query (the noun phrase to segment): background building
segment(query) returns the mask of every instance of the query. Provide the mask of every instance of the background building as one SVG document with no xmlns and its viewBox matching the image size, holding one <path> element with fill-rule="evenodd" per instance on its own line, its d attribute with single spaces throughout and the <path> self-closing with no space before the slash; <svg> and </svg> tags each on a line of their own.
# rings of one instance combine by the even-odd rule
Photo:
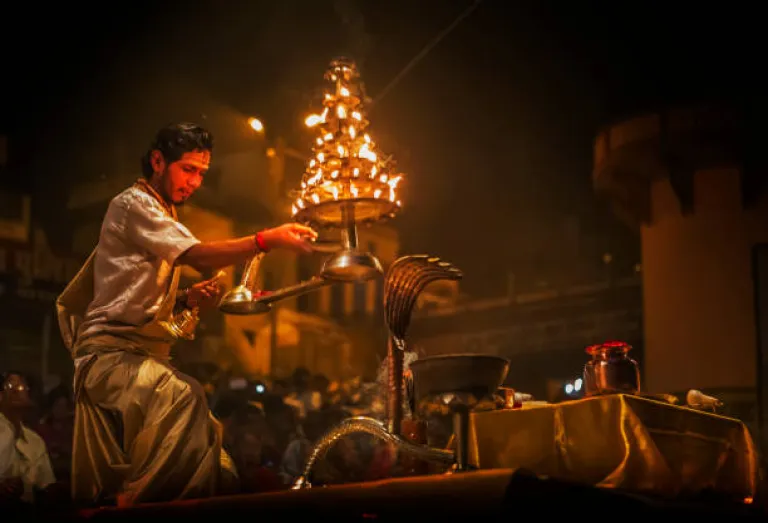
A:
<svg viewBox="0 0 768 523">
<path fill-rule="evenodd" d="M 760 425 L 765 445 L 768 401 L 766 350 L 767 279 L 766 250 L 768 243 L 768 172 L 763 154 L 757 148 L 757 126 L 746 114 L 731 107 L 699 106 L 673 108 L 632 118 L 604 129 L 595 140 L 593 181 L 596 190 L 611 201 L 617 214 L 641 234 L 642 247 L 645 353 L 643 375 L 649 392 L 675 392 L 696 388 L 721 396 L 730 412 L 755 426 Z"/>
<path fill-rule="evenodd" d="M 68 378 L 71 373 L 71 360 L 61 340 L 54 314 L 54 302 L 56 297 L 79 268 L 80 260 L 71 254 L 66 238 L 48 234 L 38 217 L 31 193 L 25 190 L 0 190 L 0 361 L 5 371 L 12 369 L 29 374 L 37 391 L 49 388 Z M 4 137 L 0 137 L 0 176 L 6 180 L 23 178 L 27 173 L 16 163 Z"/>
<path fill-rule="evenodd" d="M 511 287 L 507 294 L 493 299 L 475 300 L 462 299 L 457 290 L 448 285 L 430 288 L 419 302 L 410 332 L 412 345 L 426 355 L 458 353 L 477 353 L 498 355 L 509 359 L 511 363 L 506 385 L 544 400 L 554 401 L 566 398 L 564 387 L 581 376 L 584 364 L 589 360 L 584 349 L 593 344 L 615 339 L 626 341 L 633 346 L 632 357 L 642 361 L 643 343 L 640 274 L 622 278 L 561 287 L 552 287 L 534 292 L 517 292 Z M 575 389 L 570 396 L 575 397 L 584 391 Z"/>
</svg>

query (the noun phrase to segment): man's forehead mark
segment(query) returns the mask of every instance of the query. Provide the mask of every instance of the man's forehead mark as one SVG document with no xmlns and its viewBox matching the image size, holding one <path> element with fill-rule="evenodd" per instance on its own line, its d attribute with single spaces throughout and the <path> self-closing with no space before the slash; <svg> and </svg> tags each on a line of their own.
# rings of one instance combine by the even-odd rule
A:
<svg viewBox="0 0 768 523">
<path fill-rule="evenodd" d="M 187 163 L 203 168 L 207 169 L 210 165 L 211 155 L 209 151 L 195 151 L 186 153 L 182 160 Z"/>
</svg>

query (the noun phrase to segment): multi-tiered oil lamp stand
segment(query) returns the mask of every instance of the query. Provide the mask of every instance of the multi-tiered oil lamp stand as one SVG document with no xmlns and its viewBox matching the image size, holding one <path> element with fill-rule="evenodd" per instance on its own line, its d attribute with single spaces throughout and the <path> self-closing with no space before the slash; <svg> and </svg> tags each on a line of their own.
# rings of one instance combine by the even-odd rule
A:
<svg viewBox="0 0 768 523">
<path fill-rule="evenodd" d="M 268 312 L 276 301 L 318 290 L 334 282 L 361 282 L 382 275 L 382 266 L 376 257 L 359 249 L 357 227 L 361 224 L 371 224 L 394 216 L 401 206 L 395 191 L 401 176 L 394 172 L 394 163 L 379 156 L 374 142 L 365 131 L 368 124 L 364 109 L 366 97 L 355 63 L 345 59 L 333 60 L 325 75 L 327 87 L 324 95 L 322 112 L 306 119 L 306 125 L 316 131 L 315 142 L 299 190 L 294 196 L 292 214 L 294 219 L 320 229 L 339 229 L 341 233 L 341 246 L 324 262 L 320 275 L 294 285 L 271 292 L 263 292 L 256 289 L 256 275 L 262 255 L 257 256 L 248 262 L 239 285 L 227 293 L 220 302 L 219 309 L 226 314 L 250 315 Z"/>
<path fill-rule="evenodd" d="M 362 224 L 372 224 L 395 216 L 401 205 L 396 196 L 396 188 L 402 176 L 394 171 L 394 163 L 380 155 L 374 142 L 366 131 L 368 124 L 365 114 L 366 97 L 357 67 L 353 61 L 341 58 L 333 61 L 325 74 L 327 89 L 324 95 L 322 112 L 307 117 L 306 125 L 316 131 L 315 143 L 292 208 L 294 220 L 323 229 L 340 229 L 342 248 L 325 262 L 320 275 L 332 281 L 353 282 L 363 281 L 382 275 L 381 263 L 371 254 L 359 249 L 357 227 Z"/>
</svg>

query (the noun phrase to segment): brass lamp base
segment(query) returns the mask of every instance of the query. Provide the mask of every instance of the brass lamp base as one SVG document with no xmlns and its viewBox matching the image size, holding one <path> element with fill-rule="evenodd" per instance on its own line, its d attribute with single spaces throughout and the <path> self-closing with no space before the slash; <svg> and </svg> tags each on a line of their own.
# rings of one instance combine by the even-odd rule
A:
<svg viewBox="0 0 768 523">
<path fill-rule="evenodd" d="M 340 200 L 327 201 L 304 208 L 298 210 L 294 217 L 297 222 L 313 224 L 321 228 L 342 228 L 347 226 L 349 222 L 349 217 L 354 217 L 353 221 L 358 224 L 367 225 L 380 222 L 393 217 L 399 210 L 399 204 L 384 198 L 359 197 Z"/>
<path fill-rule="evenodd" d="M 335 254 L 325 261 L 321 271 L 321 277 L 330 280 L 340 282 L 360 282 L 369 280 L 382 274 L 383 270 L 381 264 L 377 258 L 369 253 L 364 253 L 354 250 L 344 250 Z"/>
</svg>

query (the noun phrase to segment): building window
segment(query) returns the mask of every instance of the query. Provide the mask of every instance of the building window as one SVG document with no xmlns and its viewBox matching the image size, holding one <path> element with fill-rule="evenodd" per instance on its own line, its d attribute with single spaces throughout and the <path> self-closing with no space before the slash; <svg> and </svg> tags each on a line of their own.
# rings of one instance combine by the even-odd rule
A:
<svg viewBox="0 0 768 523">
<path fill-rule="evenodd" d="M 305 257 L 299 257 L 297 261 L 297 276 L 299 283 L 312 277 L 312 268 L 310 265 L 310 260 Z M 311 294 L 302 294 L 297 297 L 297 311 L 306 313 L 310 311 L 310 304 Z"/>
<path fill-rule="evenodd" d="M 344 306 L 345 290 L 346 286 L 343 284 L 336 284 L 331 286 L 331 315 L 334 319 L 341 320 L 344 318 Z"/>
<path fill-rule="evenodd" d="M 0 192 L 0 219 L 5 220 L 10 220 L 19 221 L 23 219 L 24 213 L 24 198 L 22 195 L 9 192 Z"/>
</svg>

